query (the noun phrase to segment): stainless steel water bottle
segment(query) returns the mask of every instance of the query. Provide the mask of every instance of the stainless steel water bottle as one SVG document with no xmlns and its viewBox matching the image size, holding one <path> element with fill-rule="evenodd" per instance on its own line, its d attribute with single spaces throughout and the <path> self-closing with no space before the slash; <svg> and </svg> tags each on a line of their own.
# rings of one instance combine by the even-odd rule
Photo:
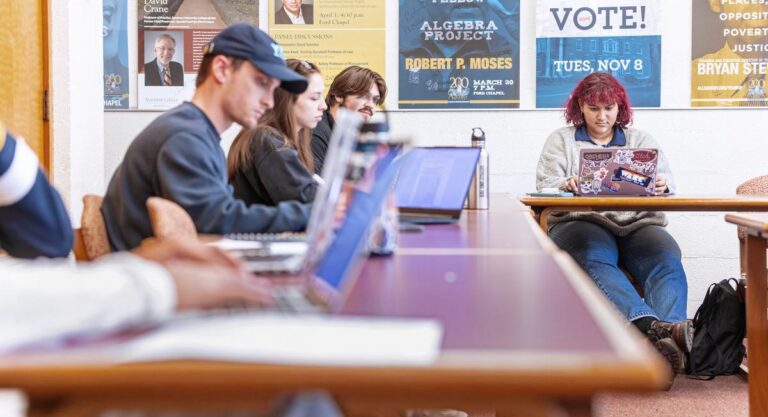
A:
<svg viewBox="0 0 768 417">
<path fill-rule="evenodd" d="M 480 155 L 478 160 L 474 177 L 471 186 L 468 198 L 468 209 L 479 209 L 484 210 L 489 208 L 489 155 L 485 147 L 485 136 L 484 132 L 481 128 L 477 127 L 472 129 L 471 146 L 481 148 Z"/>
</svg>

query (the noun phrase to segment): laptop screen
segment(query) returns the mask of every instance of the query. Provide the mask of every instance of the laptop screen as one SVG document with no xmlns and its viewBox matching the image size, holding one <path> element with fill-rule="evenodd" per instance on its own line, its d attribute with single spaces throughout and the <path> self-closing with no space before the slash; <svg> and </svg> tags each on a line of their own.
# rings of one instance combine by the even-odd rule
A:
<svg viewBox="0 0 768 417">
<path fill-rule="evenodd" d="M 407 159 L 408 155 L 395 159 L 400 150 L 392 148 L 379 162 L 375 172 L 374 186 L 370 193 L 357 190 L 354 193 L 343 222 L 336 235 L 315 271 L 315 275 L 323 280 L 334 289 L 341 290 L 344 279 L 358 260 L 370 227 L 391 188 L 402 160 Z"/>
<path fill-rule="evenodd" d="M 434 148 L 414 148 L 409 154 L 408 160 L 403 162 L 396 187 L 397 201 L 398 207 L 403 208 L 435 209 L 448 210 L 461 210 L 473 177 L 480 152 L 480 148 L 464 147 L 438 147 Z"/>
</svg>

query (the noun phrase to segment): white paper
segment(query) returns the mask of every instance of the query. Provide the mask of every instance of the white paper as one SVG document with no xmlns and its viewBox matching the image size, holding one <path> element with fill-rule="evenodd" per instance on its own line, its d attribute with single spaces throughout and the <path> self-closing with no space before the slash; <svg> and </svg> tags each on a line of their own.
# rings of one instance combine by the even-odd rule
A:
<svg viewBox="0 0 768 417">
<path fill-rule="evenodd" d="M 425 319 L 379 319 L 343 316 L 278 314 L 274 313 L 242 313 L 233 315 L 178 320 L 120 346 L 117 355 L 117 362 L 156 361 L 175 359 L 190 359 L 313 365 L 372 366 L 405 365 L 425 365 L 434 362 L 439 353 L 442 337 L 442 327 L 437 321 Z"/>
<path fill-rule="evenodd" d="M 265 246 L 259 241 L 249 240 L 238 240 L 223 238 L 222 239 L 209 243 L 210 246 L 214 246 L 227 251 L 243 250 L 256 249 L 260 249 Z"/>
</svg>

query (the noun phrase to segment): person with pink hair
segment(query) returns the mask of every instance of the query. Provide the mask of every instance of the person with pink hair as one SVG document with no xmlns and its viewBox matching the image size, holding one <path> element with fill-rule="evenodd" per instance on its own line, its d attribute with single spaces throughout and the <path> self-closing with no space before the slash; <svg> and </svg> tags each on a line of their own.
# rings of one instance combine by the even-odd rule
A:
<svg viewBox="0 0 768 417">
<path fill-rule="evenodd" d="M 669 361 L 674 372 L 685 368 L 685 353 L 690 352 L 693 335 L 692 322 L 686 319 L 687 309 L 687 282 L 681 259 L 681 251 L 675 240 L 665 229 L 667 221 L 663 212 L 573 212 L 550 216 L 549 233 L 553 241 L 572 256 L 619 311 L 643 333 Z M 558 129 L 547 138 L 541 153 L 536 172 L 536 189 L 553 188 L 577 192 L 580 150 L 598 148 L 655 148 L 659 150 L 657 178 L 655 184 L 656 195 L 675 192 L 674 182 L 668 161 L 658 144 L 648 133 L 629 127 L 632 122 L 632 109 L 625 88 L 612 75 L 605 73 L 592 73 L 580 81 L 574 89 L 565 105 L 565 118 L 569 126 Z M 619 265 L 630 272 L 642 287 L 644 296 L 640 296 Z"/>
</svg>

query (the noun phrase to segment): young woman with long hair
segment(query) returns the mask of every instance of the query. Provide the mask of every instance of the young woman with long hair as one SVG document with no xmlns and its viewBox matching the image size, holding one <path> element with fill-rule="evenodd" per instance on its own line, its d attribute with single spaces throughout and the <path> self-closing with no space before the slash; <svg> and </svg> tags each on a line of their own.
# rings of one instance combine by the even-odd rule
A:
<svg viewBox="0 0 768 417">
<path fill-rule="evenodd" d="M 313 178 L 313 159 L 310 144 L 312 130 L 322 118 L 326 105 L 323 99 L 324 82 L 317 65 L 303 60 L 289 59 L 285 62 L 290 69 L 306 77 L 308 81 L 308 89 L 302 94 L 293 94 L 281 89 L 274 92 L 274 107 L 265 112 L 256 128 L 242 130 L 235 139 L 230 149 L 228 159 L 228 179 L 234 190 L 234 196 L 251 204 L 276 205 L 283 201 L 294 200 L 307 203 L 313 201 L 318 185 L 317 181 Z"/>
</svg>

